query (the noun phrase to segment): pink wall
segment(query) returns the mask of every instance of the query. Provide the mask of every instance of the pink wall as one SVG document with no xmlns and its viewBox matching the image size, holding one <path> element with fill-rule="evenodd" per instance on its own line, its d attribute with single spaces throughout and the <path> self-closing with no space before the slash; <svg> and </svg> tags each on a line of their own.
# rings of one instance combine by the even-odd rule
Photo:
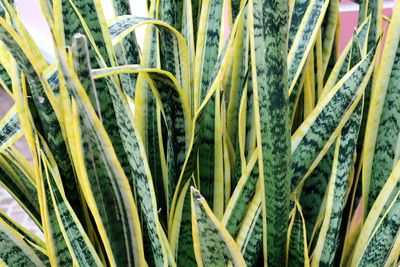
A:
<svg viewBox="0 0 400 267">
<path fill-rule="evenodd" d="M 348 42 L 351 38 L 354 32 L 354 29 L 357 28 L 358 18 L 358 9 L 357 5 L 353 2 L 349 0 L 342 0 L 340 8 L 341 30 L 340 51 L 342 51 Z M 392 8 L 394 1 L 384 1 L 383 12 L 385 16 L 391 17 L 392 13 Z M 383 25 L 385 30 L 386 23 L 384 19 Z"/>
</svg>

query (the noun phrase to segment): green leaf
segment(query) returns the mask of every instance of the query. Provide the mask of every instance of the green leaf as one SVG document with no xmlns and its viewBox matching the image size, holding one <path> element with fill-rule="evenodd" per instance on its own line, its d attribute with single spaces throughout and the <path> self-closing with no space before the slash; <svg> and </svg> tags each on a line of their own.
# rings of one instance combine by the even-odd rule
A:
<svg viewBox="0 0 400 267">
<path fill-rule="evenodd" d="M 368 242 L 367 246 L 363 252 L 362 256 L 358 260 L 354 258 L 354 262 L 359 266 L 383 266 L 391 251 L 399 234 L 400 224 L 400 198 L 399 193 L 394 201 L 393 201 L 381 220 L 380 220 Z"/>
<path fill-rule="evenodd" d="M 305 64 L 312 47 L 313 47 L 318 31 L 321 26 L 324 17 L 330 1 L 324 0 L 311 0 L 300 24 L 287 57 L 288 75 L 288 81 L 289 95 L 291 94 Z"/>
<path fill-rule="evenodd" d="M 301 23 L 305 13 L 311 1 L 309 0 L 295 0 L 294 2 L 293 9 L 290 15 L 290 21 L 288 39 L 288 51 L 290 51 L 290 49 L 293 43 L 293 39 L 294 39 Z"/>
<path fill-rule="evenodd" d="M 254 152 L 248 164 L 244 170 L 243 169 L 242 175 L 231 197 L 224 214 L 222 221 L 229 233 L 234 237 L 236 237 L 246 214 L 248 209 L 248 206 L 254 195 L 256 190 L 256 187 L 259 176 L 259 171 L 257 159 L 259 153 Z"/>
<path fill-rule="evenodd" d="M 292 190 L 296 191 L 298 187 L 311 173 L 319 161 L 324 155 L 339 133 L 349 118 L 359 101 L 367 84 L 373 68 L 375 50 L 371 50 L 368 55 L 345 75 L 325 97 L 321 100 L 313 111 L 307 118 L 292 137 Z"/>
<path fill-rule="evenodd" d="M 132 32 L 127 38 L 123 40 L 120 44 L 116 45 L 115 49 L 117 60 L 119 65 L 136 64 L 140 62 L 140 48 L 138 44 L 135 32 Z M 135 93 L 136 79 L 138 78 L 133 74 L 128 75 L 122 75 L 121 80 L 122 86 L 129 96 L 134 97 Z M 117 16 L 126 15 L 131 15 L 131 8 L 129 0 L 113 0 L 115 12 Z"/>
<path fill-rule="evenodd" d="M 188 146 L 189 134 L 191 127 L 190 110 L 184 93 L 176 79 L 168 72 L 150 68 L 146 68 L 136 65 L 120 66 L 121 67 L 92 70 L 95 79 L 122 73 L 138 73 L 143 74 L 151 85 L 150 89 L 153 93 L 162 110 L 166 124 L 168 133 L 167 144 L 168 148 L 167 151 L 168 187 L 168 192 L 172 195 L 175 190 L 176 185 L 183 166 L 186 154 L 186 150 Z"/>
<path fill-rule="evenodd" d="M 43 176 L 44 182 L 48 185 L 44 187 L 50 191 L 50 194 L 58 224 L 74 263 L 75 264 L 81 266 L 101 266 L 102 264 L 98 256 L 82 226 L 65 196 L 61 183 L 61 180 L 57 172 L 57 168 L 54 161 L 49 151 L 45 147 L 45 151 L 41 153 L 45 172 Z"/>
<path fill-rule="evenodd" d="M 199 266 L 225 266 L 230 262 L 232 262 L 233 266 L 247 266 L 240 252 L 239 248 L 233 239 L 211 211 L 205 200 L 195 188 L 191 187 L 192 226 L 192 230 L 195 254 L 198 267 Z"/>
<path fill-rule="evenodd" d="M 46 64 L 40 60 L 40 57 L 35 54 L 35 50 L 29 49 L 27 41 L 14 30 L 7 22 L 0 18 L 0 38 L 8 48 L 17 62 L 19 67 L 26 77 L 29 85 L 28 100 L 29 106 L 34 124 L 39 133 L 44 137 L 54 153 L 55 158 L 60 170 L 70 203 L 76 210 L 79 217 L 83 219 L 82 202 L 79 194 L 76 194 L 77 190 L 77 184 L 74 176 L 69 175 L 73 172 L 70 158 L 64 156 L 68 154 L 59 120 L 60 108 L 56 103 L 55 97 L 50 90 L 49 84 L 39 76 L 45 72 Z M 16 86 L 20 91 L 20 86 L 24 87 L 24 84 Z"/>
<path fill-rule="evenodd" d="M 288 11 L 286 1 L 273 2 L 256 0 L 249 5 L 250 39 L 252 66 L 252 78 L 254 94 L 254 103 L 258 150 L 259 169 L 264 188 L 263 206 L 265 205 L 263 214 L 264 228 L 264 253 L 270 266 L 282 266 L 284 262 L 284 252 L 287 223 L 289 213 L 290 177 L 290 123 L 287 87 L 288 81 L 286 61 L 286 23 Z"/>
<path fill-rule="evenodd" d="M 320 230 L 316 247 L 313 253 L 312 264 L 316 266 L 321 265 L 333 266 L 339 242 L 339 236 L 343 212 L 347 200 L 346 195 L 348 188 L 352 167 L 354 163 L 354 154 L 356 150 L 356 144 L 361 121 L 363 101 L 360 101 L 349 120 L 344 127 L 336 142 L 334 160 L 328 188 L 324 219 Z"/>
<path fill-rule="evenodd" d="M 303 209 L 303 214 L 306 219 L 307 231 L 308 237 L 311 237 L 311 232 L 317 230 L 313 228 L 319 225 L 315 225 L 324 196 L 326 192 L 328 181 L 327 177 L 331 177 L 331 173 L 334 154 L 334 144 L 321 160 L 316 168 L 303 184 L 300 200 L 301 205 Z M 336 83 L 361 60 L 361 51 L 357 36 L 354 34 L 352 41 L 350 50 L 346 51 L 345 59 L 342 63 L 335 66 L 328 81 L 334 78 Z M 324 89 L 323 94 L 325 94 L 331 90 L 329 83 L 328 82 Z M 353 116 L 359 116 L 359 114 L 354 114 L 346 125 L 350 123 L 350 121 L 354 120 Z M 361 108 L 359 107 L 353 112 L 356 113 Z M 336 76 L 336 69 L 340 69 Z M 343 130 L 347 127 L 345 126 Z"/>
<path fill-rule="evenodd" d="M 41 219 L 43 227 L 43 232 L 45 237 L 45 241 L 50 263 L 52 265 L 72 265 L 73 261 L 62 233 L 56 217 L 55 208 L 51 199 L 51 195 L 50 190 L 46 181 L 47 172 L 47 168 L 41 154 L 37 153 L 37 158 L 34 158 L 35 164 L 35 173 L 38 181 L 37 186 L 39 202 L 40 203 Z M 36 140 L 37 150 L 40 147 L 39 140 Z M 41 140 L 41 144 L 45 145 L 44 140 Z"/>
<path fill-rule="evenodd" d="M 4 221 L 0 218 L 0 258 L 2 262 L 9 266 L 46 266 L 46 264 L 36 255 L 34 250 L 27 245 L 24 241 L 23 236 L 14 230 Z"/>
<path fill-rule="evenodd" d="M 68 96 L 64 98 L 64 107 L 69 110 L 67 119 L 73 124 L 68 134 L 72 156 L 79 172 L 78 176 L 85 198 L 92 213 L 102 241 L 105 247 L 108 259 L 113 264 L 121 264 L 125 266 L 130 266 L 144 264 L 144 256 L 142 238 L 138 213 L 128 180 L 117 158 L 110 140 L 105 130 L 91 105 L 90 101 L 78 79 L 65 62 L 66 55 L 59 54 L 60 66 L 73 99 L 69 104 Z M 144 178 L 140 175 L 142 170 L 137 168 L 137 178 Z M 143 161 L 132 158 L 139 165 Z M 66 94 L 66 89 L 62 89 L 62 94 Z M 125 117 L 129 122 L 129 117 Z M 151 212 L 146 213 L 151 216 Z M 139 147 L 136 152 L 139 153 Z M 146 202 L 151 205 L 150 201 Z"/>
<path fill-rule="evenodd" d="M 189 179 L 186 183 L 182 190 L 177 202 L 176 210 L 175 214 L 178 216 L 174 216 L 170 229 L 170 244 L 172 252 L 175 256 L 177 266 L 195 266 L 196 262 L 193 244 L 192 227 L 192 223 L 191 198 L 191 194 L 189 188 L 194 184 L 193 179 Z"/>
<path fill-rule="evenodd" d="M 3 117 L 0 121 L 0 151 L 2 151 L 8 147 L 12 145 L 20 138 L 21 138 L 23 134 L 19 120 L 17 110 L 15 104 L 13 107 L 9 109 L 7 113 Z"/>
<path fill-rule="evenodd" d="M 307 237 L 305 223 L 301 208 L 296 199 L 295 202 L 295 206 L 289 226 L 288 235 L 288 249 L 286 261 L 287 261 L 287 266 L 310 266 L 309 259 L 307 244 Z"/>
<path fill-rule="evenodd" d="M 29 215 L 38 226 L 41 227 L 40 211 L 37 192 L 36 183 L 31 166 L 14 148 L 11 147 L 0 153 L 0 182 L 2 185 L 13 197 Z"/>
<path fill-rule="evenodd" d="M 398 117 L 399 119 L 399 92 L 397 82 L 399 78 L 400 42 L 400 29 L 397 23 L 400 22 L 400 6 L 396 5 L 391 23 L 389 29 L 382 56 L 381 67 L 379 70 L 371 100 L 371 104 L 374 108 L 370 110 L 366 127 L 365 140 L 365 151 L 364 156 L 363 179 L 365 196 L 369 198 L 365 203 L 368 212 L 369 211 L 394 167 L 399 158 L 398 139 L 400 132 Z"/>
<path fill-rule="evenodd" d="M 263 220 L 262 209 L 261 196 L 262 198 L 260 187 L 258 187 L 252 199 L 249 204 L 238 233 L 236 239 L 237 244 L 240 246 L 243 257 L 246 262 L 247 266 L 257 266 L 256 264 L 259 259 L 263 254 L 262 244 L 263 240 Z"/>
</svg>

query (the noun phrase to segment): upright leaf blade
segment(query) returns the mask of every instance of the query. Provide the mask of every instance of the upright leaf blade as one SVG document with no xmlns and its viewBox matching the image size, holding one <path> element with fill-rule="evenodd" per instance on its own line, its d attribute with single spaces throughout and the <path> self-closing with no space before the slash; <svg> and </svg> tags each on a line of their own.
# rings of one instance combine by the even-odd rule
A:
<svg viewBox="0 0 400 267">
<path fill-rule="evenodd" d="M 286 22 L 288 13 L 286 1 L 273 2 L 256 0 L 249 3 L 250 40 L 254 97 L 257 138 L 260 176 L 263 182 L 264 192 L 263 202 L 264 208 L 263 214 L 264 228 L 264 252 L 270 266 L 282 266 L 284 262 L 285 241 L 289 211 L 290 179 L 290 138 L 288 94 L 286 89 L 288 81 L 286 59 Z"/>
<path fill-rule="evenodd" d="M 217 219 L 208 206 L 205 200 L 195 188 L 191 187 L 192 222 L 193 226 L 192 230 L 195 254 L 198 266 L 224 266 L 230 262 L 232 262 L 233 266 L 247 266 L 236 243 L 226 230 Z"/>
</svg>

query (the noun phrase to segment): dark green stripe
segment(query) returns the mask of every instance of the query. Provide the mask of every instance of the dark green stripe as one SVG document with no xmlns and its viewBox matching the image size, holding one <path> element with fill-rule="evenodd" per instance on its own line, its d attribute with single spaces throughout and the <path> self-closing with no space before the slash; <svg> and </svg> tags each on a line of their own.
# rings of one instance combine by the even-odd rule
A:
<svg viewBox="0 0 400 267">
<path fill-rule="evenodd" d="M 285 257 L 285 244 L 289 213 L 290 177 L 290 163 L 291 159 L 290 152 L 290 122 L 287 87 L 288 89 L 286 32 L 288 13 L 287 1 L 274 1 L 254 0 L 254 30 L 255 62 L 251 62 L 256 68 L 257 77 L 258 89 L 261 141 L 263 161 L 265 197 L 266 213 L 263 217 L 268 222 L 266 231 L 267 235 L 267 253 L 268 265 L 273 266 L 283 266 Z"/>
</svg>

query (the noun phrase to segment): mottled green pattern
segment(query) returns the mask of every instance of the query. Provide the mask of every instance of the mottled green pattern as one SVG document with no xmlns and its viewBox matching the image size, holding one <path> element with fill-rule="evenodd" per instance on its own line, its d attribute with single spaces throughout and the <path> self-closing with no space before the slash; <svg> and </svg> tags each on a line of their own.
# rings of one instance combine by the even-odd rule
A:
<svg viewBox="0 0 400 267">
<path fill-rule="evenodd" d="M 293 267 L 298 267 L 305 266 L 304 257 L 304 235 L 302 221 L 299 211 L 296 208 L 295 212 L 293 220 L 294 220 L 292 228 L 290 234 L 289 246 L 288 257 L 288 265 L 286 266 Z"/>
<path fill-rule="evenodd" d="M 54 66 L 54 69 L 45 77 L 49 85 L 53 92 L 56 96 L 59 96 L 59 84 L 57 66 Z"/>
<path fill-rule="evenodd" d="M 245 149 L 244 153 L 247 160 L 249 159 L 254 148 L 252 143 L 251 140 L 255 137 L 256 133 L 255 128 L 255 124 L 254 126 L 255 121 L 254 116 L 255 118 L 254 105 L 254 96 L 253 83 L 252 81 L 253 77 L 251 71 L 249 71 L 249 73 L 247 81 L 247 88 L 246 119 L 246 128 L 245 145 Z M 251 62 L 248 63 L 251 65 Z"/>
<path fill-rule="evenodd" d="M 55 208 L 51 199 L 51 195 L 50 190 L 46 181 L 47 171 L 45 164 L 46 164 L 43 159 L 39 158 L 40 162 L 39 161 L 40 166 L 39 167 L 41 170 L 39 180 L 40 185 L 43 191 L 41 197 L 44 204 L 40 207 L 43 209 L 43 220 L 46 220 L 48 225 L 43 230 L 46 237 L 50 237 L 46 241 L 51 248 L 52 246 L 53 256 L 58 265 L 63 266 L 72 266 L 72 259 L 67 246 L 56 217 Z"/>
<path fill-rule="evenodd" d="M 139 144 L 136 131 L 133 122 L 134 122 L 126 102 L 123 102 L 121 92 L 116 91 L 111 91 L 112 100 L 113 100 L 117 123 L 119 127 L 118 130 L 121 136 L 124 150 L 127 155 L 132 176 L 128 177 L 133 183 L 133 187 L 138 195 L 137 202 L 146 223 L 147 229 L 151 243 L 152 255 L 156 264 L 157 265 L 163 264 L 164 260 L 166 259 L 166 255 L 163 255 L 164 250 L 161 240 L 161 234 L 157 227 L 159 223 L 158 218 L 157 207 L 154 205 L 156 197 L 153 187 L 152 180 L 152 173 L 149 173 L 145 165 L 149 163 L 143 159 L 147 156 L 142 154 L 143 150 L 143 144 Z M 158 148 L 158 144 L 154 148 L 154 149 Z M 164 93 L 164 98 L 167 93 Z M 146 255 L 150 257 L 151 255 Z"/>
<path fill-rule="evenodd" d="M 379 7 L 379 5 L 383 5 L 382 1 L 378 0 L 368 0 L 366 1 L 362 0 L 360 7 L 359 24 L 361 24 L 370 14 L 370 24 L 368 29 L 367 44 L 367 51 L 370 51 L 376 44 L 376 43 L 381 36 L 383 26 L 381 26 L 382 12 Z M 363 114 L 362 119 L 360 131 L 359 138 L 357 145 L 357 149 L 360 154 L 363 147 L 367 121 L 369 111 L 371 96 L 373 88 L 373 79 L 371 79 L 365 90 Z"/>
<path fill-rule="evenodd" d="M 187 131 L 189 117 L 188 108 L 184 106 L 185 101 L 182 90 L 176 87 L 177 83 L 176 80 L 171 79 L 167 72 L 158 72 L 155 70 L 141 67 L 137 65 L 129 65 L 125 66 L 96 70 L 92 70 L 95 77 L 103 76 L 113 72 L 122 73 L 143 73 L 148 75 L 151 82 L 155 85 L 154 92 L 160 100 L 167 129 L 167 166 L 171 192 L 174 192 L 183 166 L 186 154 L 187 142 L 189 134 Z"/>
<path fill-rule="evenodd" d="M 46 179 L 45 184 L 47 181 L 50 191 L 57 218 L 59 225 L 65 232 L 64 237 L 70 245 L 71 247 L 70 253 L 74 255 L 77 261 L 80 266 L 101 266 L 100 260 L 81 225 L 72 209 L 67 200 L 63 197 L 51 171 Z"/>
<path fill-rule="evenodd" d="M 214 66 L 216 65 L 218 58 L 219 53 L 220 31 L 221 22 L 222 14 L 222 1 L 210 1 L 205 11 L 208 13 L 206 26 L 205 31 L 206 31 L 205 35 L 204 44 L 202 47 L 196 47 L 203 50 L 203 60 L 202 58 L 200 73 L 195 73 L 201 77 L 199 87 L 200 103 L 201 103 L 208 91 L 213 79 Z M 196 54 L 200 52 L 196 50 Z M 204 7 L 202 6 L 202 7 L 204 11 Z"/>
<path fill-rule="evenodd" d="M 307 50 L 314 44 L 311 40 L 313 35 L 315 35 L 317 30 L 319 26 L 318 23 L 323 21 L 319 20 L 325 15 L 326 9 L 326 0 L 314 0 L 308 5 L 308 9 L 312 9 L 309 15 L 304 17 L 306 20 L 301 22 L 306 26 L 301 31 L 297 31 L 297 35 L 293 41 L 294 42 L 290 50 L 290 53 L 293 53 L 293 58 L 288 64 L 288 82 L 289 88 L 292 88 L 299 76 L 301 71 L 303 68 L 306 61 L 305 59 L 308 55 L 305 54 Z"/>
<path fill-rule="evenodd" d="M 305 182 L 302 191 L 300 202 L 303 209 L 303 214 L 306 219 L 307 235 L 310 238 L 319 212 L 320 206 L 323 200 L 327 188 L 328 178 L 330 177 L 332 168 L 334 149 L 333 145 L 322 159 L 316 168 L 310 176 Z M 352 68 L 361 60 L 361 52 L 358 39 L 355 35 L 352 40 L 351 47 L 343 63 L 340 67 L 340 70 L 335 78 L 336 83 Z M 361 115 L 357 113 L 361 111 L 362 104 L 360 101 L 359 107 L 353 112 L 355 113 L 343 129 L 342 132 L 342 136 L 350 130 L 344 130 L 354 124 L 357 126 L 357 116 Z M 349 134 L 346 138 L 353 138 L 354 136 L 358 136 L 358 128 L 356 133 Z"/>
<path fill-rule="evenodd" d="M 116 55 L 117 59 L 119 65 L 135 64 L 140 62 L 140 48 L 138 44 L 135 32 L 132 32 L 129 36 L 122 41 L 122 44 L 118 44 L 115 48 Z M 128 75 L 122 75 L 121 78 L 122 86 L 129 96 L 134 97 L 135 93 L 136 79 L 138 78 L 133 74 Z M 131 9 L 129 0 L 113 0 L 115 12 L 117 16 L 126 15 L 131 15 Z"/>
<path fill-rule="evenodd" d="M 329 222 L 329 227 L 326 234 L 319 264 L 319 266 L 333 266 L 336 253 L 339 243 L 339 236 L 343 213 L 346 202 L 346 194 L 350 177 L 351 170 L 354 163 L 353 160 L 356 149 L 356 145 L 361 119 L 363 103 L 360 101 L 353 113 L 351 117 L 342 130 L 340 137 L 335 145 L 340 147 L 338 149 L 338 154 L 333 163 L 337 166 L 332 167 L 337 169 L 336 176 L 331 176 L 331 179 L 335 179 L 333 191 L 332 207 Z"/>
<path fill-rule="evenodd" d="M 400 46 L 398 46 L 391 72 L 382 111 L 380 118 L 376 141 L 371 173 L 369 194 L 368 201 L 368 210 L 370 210 L 387 179 L 391 173 L 399 157 L 398 146 L 398 140 L 400 132 L 400 104 L 399 85 L 398 87 L 400 76 Z"/>
<path fill-rule="evenodd" d="M 370 17 L 367 17 L 364 21 L 359 27 L 357 30 L 357 36 L 361 45 L 363 46 L 364 43 L 368 41 L 367 40 L 369 35 L 369 30 L 371 21 Z"/>
<path fill-rule="evenodd" d="M 186 154 L 187 142 L 189 133 L 187 131 L 186 127 L 189 114 L 185 113 L 182 105 L 183 100 L 176 90 L 175 86 L 171 80 L 165 76 L 155 73 L 149 75 L 155 84 L 157 90 L 160 95 L 165 118 L 164 117 L 167 128 L 167 162 L 169 187 L 171 191 L 169 197 L 172 198 L 172 192 L 174 192 L 183 166 Z"/>
<path fill-rule="evenodd" d="M 17 110 L 13 108 L 13 112 L 7 116 L 7 120 L 6 122 L 4 117 L 0 122 L 0 148 L 3 148 L 3 144 L 4 146 L 8 141 L 14 137 L 22 131 L 18 116 Z"/>
<path fill-rule="evenodd" d="M 171 72 L 178 80 L 181 86 L 186 86 L 185 81 L 190 77 L 185 77 L 187 70 L 181 68 L 188 65 L 186 61 L 183 67 L 183 50 L 188 48 L 178 43 L 183 40 L 183 37 L 178 33 L 167 28 L 165 22 L 160 20 L 140 17 L 132 16 L 120 16 L 117 20 L 113 21 L 109 26 L 110 35 L 113 40 L 119 40 L 125 37 L 135 29 L 141 25 L 148 24 L 155 24 L 152 28 L 151 46 L 149 59 L 154 62 L 141 63 L 148 67 L 159 67 L 158 64 L 160 64 L 162 69 Z M 158 52 L 160 49 L 160 62 L 157 62 Z M 182 88 L 188 92 L 189 88 Z M 159 47 L 154 44 L 156 43 L 160 43 Z M 159 33 L 159 39 L 157 33 Z"/>
<path fill-rule="evenodd" d="M 308 0 L 295 0 L 290 22 L 288 38 L 288 51 L 289 51 L 293 43 L 293 39 L 294 39 L 301 23 L 304 17 L 304 15 L 307 9 L 309 4 L 312 1 Z"/>
<path fill-rule="evenodd" d="M 79 194 L 76 194 L 77 190 L 77 184 L 75 178 L 71 174 L 73 171 L 70 159 L 66 156 L 68 153 L 57 117 L 51 104 L 42 86 L 42 83 L 38 74 L 33 67 L 32 64 L 21 48 L 18 42 L 2 24 L 0 27 L 0 39 L 5 43 L 21 69 L 24 73 L 30 89 L 28 102 L 35 126 L 39 133 L 43 136 L 53 152 L 64 183 L 69 201 L 76 211 L 79 217 L 83 218 L 81 207 L 82 203 Z"/>
<path fill-rule="evenodd" d="M 95 4 L 93 0 L 86 1 L 82 0 L 72 2 L 71 0 L 63 0 L 63 17 L 68 27 L 64 27 L 64 33 L 66 45 L 71 45 L 75 34 L 79 33 L 88 35 L 89 33 L 93 38 L 100 52 L 102 58 L 105 62 L 105 64 L 109 64 L 109 60 L 105 45 L 104 37 L 103 37 L 99 19 L 96 10 Z M 109 87 L 107 82 L 103 80 L 98 80 L 95 84 L 98 94 L 98 100 L 100 107 L 103 124 L 112 142 L 120 162 L 125 171 L 129 176 L 129 166 L 127 156 L 123 148 L 121 137 L 118 131 L 118 126 L 116 119 L 115 108 L 109 108 L 114 106 L 111 95 L 112 91 L 117 88 Z M 88 48 L 89 50 L 89 61 L 93 68 L 104 67 L 95 51 L 93 47 L 94 44 L 90 44 Z M 85 32 L 82 23 L 74 9 L 71 7 L 75 6 L 89 28 L 90 32 Z"/>
<path fill-rule="evenodd" d="M 120 164 L 109 160 L 107 153 L 103 147 L 103 142 L 97 131 L 96 127 L 93 123 L 92 119 L 87 115 L 87 109 L 92 107 L 87 107 L 79 97 L 72 84 L 68 73 L 64 67 L 62 67 L 63 72 L 71 93 L 75 97 L 80 111 L 82 147 L 83 147 L 86 170 L 88 173 L 90 188 L 87 188 L 95 199 L 100 216 L 102 225 L 105 229 L 117 265 L 126 266 L 132 266 L 135 262 L 132 236 L 135 236 L 130 228 L 133 223 L 129 210 L 130 202 L 123 197 L 131 194 L 130 189 L 122 185 L 121 177 L 117 173 L 115 164 Z M 129 132 L 127 127 L 131 125 L 127 115 L 123 116 L 120 112 L 126 107 L 119 105 L 115 105 L 115 108 L 121 108 L 116 111 L 118 123 L 126 123 L 125 127 L 116 128 L 117 131 L 121 130 L 122 138 L 134 135 L 134 131 Z M 141 174 L 139 168 L 134 168 L 137 174 Z M 136 162 L 136 158 L 130 157 L 131 162 Z M 114 97 L 113 101 L 122 101 L 118 98 Z M 151 205 L 151 201 L 146 201 L 147 205 Z M 139 175 L 133 178 L 144 178 Z M 151 216 L 150 211 L 147 215 Z M 137 152 L 141 151 L 137 148 Z M 143 160 L 140 160 L 141 165 Z M 123 143 L 127 145 L 130 143 Z"/>
<path fill-rule="evenodd" d="M 41 220 L 39 207 L 38 198 L 36 190 L 36 186 L 33 184 L 31 179 L 28 176 L 27 178 L 25 173 L 21 172 L 22 167 L 18 165 L 15 161 L 10 160 L 9 156 L 6 150 L 0 156 L 0 182 L 10 193 L 19 203 L 33 219 L 36 222 L 40 223 Z"/>
<path fill-rule="evenodd" d="M 107 64 L 110 64 L 109 60 L 109 56 L 106 49 L 106 44 L 103 35 L 101 27 L 100 22 L 96 9 L 96 5 L 94 0 L 62 0 L 62 7 L 64 26 L 64 34 L 67 46 L 72 43 L 73 37 L 76 33 L 87 34 L 84 31 L 82 24 L 72 7 L 75 6 L 87 25 L 93 38 L 95 43 L 99 50 L 101 55 Z M 93 65 L 94 63 L 93 57 L 91 58 Z"/>
<path fill-rule="evenodd" d="M 356 95 L 361 93 L 364 88 L 360 88 L 362 81 L 369 78 L 367 74 L 374 57 L 374 49 L 357 66 L 353 68 L 350 74 L 342 79 L 343 83 L 330 100 L 322 109 L 308 130 L 292 153 L 292 189 L 296 187 L 313 163 L 318 155 L 341 121 L 347 109 L 352 103 Z"/>
<path fill-rule="evenodd" d="M 8 88 L 4 88 L 4 89 L 8 89 L 11 93 L 12 92 L 12 88 L 11 79 L 3 65 L 0 65 L 0 79 L 4 85 Z"/>
<path fill-rule="evenodd" d="M 99 117 L 101 118 L 100 106 L 96 87 L 91 73 L 91 66 L 89 58 L 89 52 L 85 35 L 78 34 L 73 37 L 72 46 L 71 45 L 72 52 L 75 71 L 90 100 L 92 105 L 96 112 Z"/>
<path fill-rule="evenodd" d="M 399 233 L 400 225 L 400 198 L 398 195 L 396 199 L 392 204 L 392 205 L 383 219 L 377 227 L 359 261 L 357 266 L 363 267 L 370 266 L 383 266 L 394 244 L 393 243 Z"/>
<path fill-rule="evenodd" d="M 286 26 L 288 14 L 287 1 L 275 1 L 277 2 L 254 0 L 254 42 L 255 49 L 254 54 L 256 62 L 251 62 L 254 68 L 252 72 L 258 75 L 252 79 L 257 79 L 259 104 L 258 104 L 260 120 L 261 142 L 262 155 L 265 198 L 266 212 L 263 219 L 267 221 L 266 237 L 267 241 L 267 257 L 269 266 L 283 266 L 285 256 L 285 243 L 289 213 L 290 175 L 290 123 L 287 87 L 288 83 L 286 59 Z"/>
<path fill-rule="evenodd" d="M 210 110 L 206 108 L 211 105 L 215 105 L 213 99 L 215 96 L 215 90 L 209 98 L 205 99 L 201 108 L 197 111 L 195 117 L 194 115 L 192 126 L 193 124 L 194 129 L 192 129 L 193 134 L 191 134 L 190 139 L 191 144 L 188 149 L 186 153 L 185 163 L 182 170 L 179 180 L 179 187 L 175 190 L 174 195 L 174 200 L 182 190 L 184 184 L 188 181 L 195 171 L 199 149 L 202 141 L 201 134 L 204 129 L 205 117 L 208 110 Z M 214 72 L 213 81 L 214 83 L 217 76 L 217 73 L 220 68 L 225 54 L 225 50 L 223 50 L 214 68 L 217 72 Z M 211 155 L 206 155 L 206 158 L 209 159 Z M 171 207 L 172 209 L 175 207 Z"/>
<path fill-rule="evenodd" d="M 176 30 L 181 31 L 182 29 L 183 6 L 183 0 L 170 1 L 168 0 L 160 0 L 159 9 L 159 16 L 162 21 L 166 22 L 176 29 Z M 163 41 L 161 41 L 162 45 Z"/>
<path fill-rule="evenodd" d="M 237 234 L 243 221 L 243 219 L 246 214 L 249 203 L 253 197 L 255 192 L 257 183 L 259 176 L 259 172 L 258 163 L 256 163 L 248 177 L 242 177 L 239 181 L 243 180 L 243 187 L 236 187 L 234 194 L 239 194 L 239 196 L 235 202 L 229 217 L 227 221 L 225 226 L 229 233 L 235 238 Z"/>
<path fill-rule="evenodd" d="M 256 264 L 258 259 L 262 254 L 262 246 L 263 224 L 262 207 L 261 202 L 254 215 L 245 240 L 241 248 L 242 253 L 247 265 L 250 266 L 257 266 Z"/>
<path fill-rule="evenodd" d="M 145 147 L 152 178 L 157 189 L 158 202 L 162 203 L 159 199 L 166 199 L 165 194 L 161 162 L 160 146 L 163 146 L 163 139 L 159 140 L 158 130 L 158 114 L 159 112 L 155 97 L 152 92 L 149 85 L 145 84 L 142 90 L 145 90 L 143 94 L 145 95 L 141 108 L 145 108 L 144 114 L 139 114 L 145 117 L 141 119 L 145 123 L 144 130 L 143 143 Z M 142 65 L 151 68 L 158 68 L 160 63 L 159 60 L 159 44 L 158 33 L 156 27 L 151 27 L 151 37 L 149 40 L 150 43 L 145 43 L 150 47 L 149 55 L 146 62 L 141 62 Z M 165 206 L 162 214 L 166 214 Z M 154 251 L 156 254 L 160 252 L 160 250 Z M 136 113 L 136 117 L 140 115 Z M 141 200 L 145 202 L 145 198 Z M 156 209 L 158 207 L 152 207 Z"/>
<path fill-rule="evenodd" d="M 202 49 L 203 51 L 196 50 L 196 53 L 203 53 L 202 61 L 198 63 L 201 65 L 200 72 L 194 74 L 200 76 L 199 83 L 199 102 L 202 103 L 213 81 L 219 53 L 219 46 L 221 29 L 222 9 L 223 4 L 222 1 L 210 1 L 206 8 L 208 13 L 206 26 L 205 28 L 204 45 L 201 47 L 197 47 L 197 49 Z M 215 123 L 215 94 L 205 108 L 204 120 L 203 121 L 202 130 L 199 137 L 201 141 L 199 145 L 199 159 L 208 159 L 199 163 L 200 189 L 203 196 L 207 199 L 208 203 L 213 203 L 215 157 L 214 153 Z M 202 11 L 206 10 L 203 8 L 204 2 L 202 5 Z"/>
<path fill-rule="evenodd" d="M 185 193 L 185 197 L 183 206 L 181 222 L 180 221 L 179 237 L 178 246 L 176 254 L 176 260 L 177 266 L 196 266 L 196 262 L 193 245 L 192 226 L 191 215 L 192 217 L 191 204 L 191 198 L 190 187 L 194 182 L 188 181 L 190 184 L 186 192 L 182 191 L 182 193 Z"/>
<path fill-rule="evenodd" d="M 10 237 L 6 234 L 13 234 L 8 232 L 4 232 L 0 228 L 0 259 L 9 266 L 24 266 L 31 267 L 40 266 L 45 266 L 35 255 L 33 251 L 28 249 L 30 255 L 26 254 L 27 247 L 21 247 L 21 242 L 23 245 L 23 240 L 18 240 L 18 243 L 15 242 L 16 236 Z"/>
<path fill-rule="evenodd" d="M 307 179 L 304 183 L 301 192 L 300 200 L 299 201 L 302 207 L 303 211 L 303 215 L 306 221 L 306 225 L 307 237 L 310 238 L 315 226 L 320 209 L 327 187 L 332 168 L 334 147 L 331 147 L 324 157 L 323 157 L 318 165 L 313 172 Z"/>
<path fill-rule="evenodd" d="M 210 266 L 221 267 L 226 266 L 231 259 L 231 256 L 226 244 L 214 222 L 210 219 L 203 205 L 206 205 L 202 196 L 199 191 L 198 191 L 192 187 L 191 189 L 191 193 L 192 213 L 196 213 L 192 218 L 196 220 L 196 222 L 192 227 L 197 227 L 199 244 L 200 248 L 201 257 L 203 266 Z"/>
</svg>

